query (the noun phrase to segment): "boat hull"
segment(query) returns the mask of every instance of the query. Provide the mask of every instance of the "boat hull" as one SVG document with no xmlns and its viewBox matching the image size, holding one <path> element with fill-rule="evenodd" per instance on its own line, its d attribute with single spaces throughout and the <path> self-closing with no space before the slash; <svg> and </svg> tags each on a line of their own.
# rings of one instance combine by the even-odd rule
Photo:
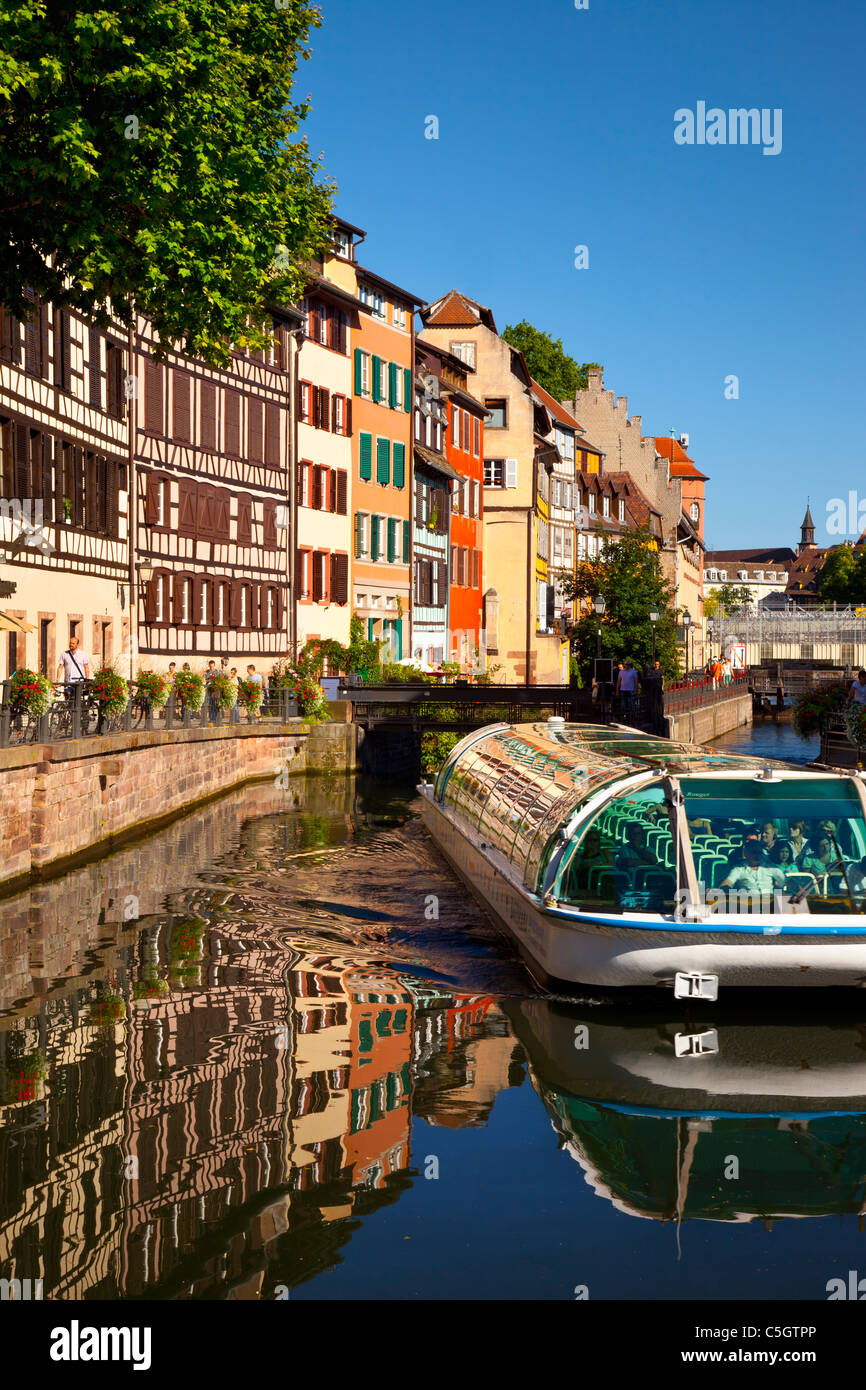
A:
<svg viewBox="0 0 866 1390">
<path fill-rule="evenodd" d="M 768 934 L 764 932 L 679 930 L 651 922 L 623 927 L 598 919 L 572 917 L 546 908 L 511 878 L 504 866 L 497 865 L 495 852 L 485 852 L 426 790 L 422 798 L 424 822 L 439 849 L 489 915 L 514 938 L 533 976 L 547 987 L 581 984 L 606 988 L 672 987 L 676 973 L 697 971 L 718 976 L 719 987 L 866 987 L 866 934 Z"/>
</svg>

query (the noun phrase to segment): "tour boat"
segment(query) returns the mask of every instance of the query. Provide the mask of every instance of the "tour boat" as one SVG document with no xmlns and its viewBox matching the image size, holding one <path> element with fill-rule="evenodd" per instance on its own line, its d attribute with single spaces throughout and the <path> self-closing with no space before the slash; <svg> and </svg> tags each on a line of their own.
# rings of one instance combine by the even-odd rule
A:
<svg viewBox="0 0 866 1390">
<path fill-rule="evenodd" d="M 720 986 L 865 986 L 866 976 L 866 786 L 861 776 L 817 771 L 658 738 L 628 727 L 585 725 L 554 719 L 521 725 L 496 724 L 474 731 L 455 746 L 433 784 L 420 787 L 424 821 L 438 847 L 488 912 L 514 936 L 531 971 L 544 985 L 672 987 L 678 997 L 714 999 Z"/>
</svg>

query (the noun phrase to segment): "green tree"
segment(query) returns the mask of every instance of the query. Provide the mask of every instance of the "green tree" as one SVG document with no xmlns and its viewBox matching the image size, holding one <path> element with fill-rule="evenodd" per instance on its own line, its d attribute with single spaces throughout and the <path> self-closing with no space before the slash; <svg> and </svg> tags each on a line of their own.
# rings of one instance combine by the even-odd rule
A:
<svg viewBox="0 0 866 1390">
<path fill-rule="evenodd" d="M 750 605 L 752 598 L 751 589 L 746 585 L 736 585 L 732 583 L 726 583 L 719 587 L 711 588 L 704 597 L 703 612 L 704 617 L 714 617 L 722 610 L 728 612 Z"/>
<path fill-rule="evenodd" d="M 598 363 L 587 363 L 581 364 L 564 352 L 561 340 L 555 340 L 549 335 L 537 329 L 525 319 L 518 324 L 506 326 L 502 338 L 523 353 L 529 370 L 535 380 L 558 401 L 572 399 L 576 391 L 586 389 L 588 369 L 600 367 Z"/>
<path fill-rule="evenodd" d="M 303 288 L 306 264 L 327 243 L 332 189 L 317 181 L 320 171 L 299 131 L 309 106 L 290 100 L 292 82 L 319 12 L 306 0 L 149 0 L 59 4 L 57 0 L 7 0 L 0 8 L 0 298 L 18 318 L 27 314 L 30 290 L 52 303 L 70 305 L 104 326 L 109 305 L 127 323 L 133 306 L 151 317 L 160 338 L 216 363 L 227 362 L 230 343 L 262 348 L 265 305 L 296 300 Z"/>
<path fill-rule="evenodd" d="M 581 564 L 576 574 L 564 585 L 568 599 L 588 601 L 600 595 L 605 601 L 605 613 L 602 622 L 602 655 L 622 660 L 628 657 L 639 670 L 651 663 L 653 647 L 653 627 L 648 614 L 655 609 L 660 615 L 655 627 L 655 651 L 667 679 L 673 679 L 679 674 L 680 658 L 672 590 L 662 572 L 658 549 L 646 528 L 613 542 L 606 536 L 602 536 L 600 556 L 595 560 Z M 573 632 L 571 646 L 583 680 L 589 679 L 597 648 L 598 619 L 592 611 L 580 618 Z"/>
<path fill-rule="evenodd" d="M 858 559 L 852 546 L 845 544 L 833 548 L 829 551 L 818 577 L 818 588 L 820 596 L 825 602 L 845 604 L 860 602 L 864 596 L 864 581 L 866 573 L 862 554 Z"/>
</svg>

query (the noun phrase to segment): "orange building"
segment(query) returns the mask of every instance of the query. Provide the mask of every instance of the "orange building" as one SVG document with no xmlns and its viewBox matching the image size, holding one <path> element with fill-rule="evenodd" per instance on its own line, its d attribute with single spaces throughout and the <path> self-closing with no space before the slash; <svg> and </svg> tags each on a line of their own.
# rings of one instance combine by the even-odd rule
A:
<svg viewBox="0 0 866 1390">
<path fill-rule="evenodd" d="M 440 379 L 440 399 L 445 402 L 447 411 L 445 458 L 462 480 L 452 485 L 449 567 L 448 635 L 447 652 L 450 660 L 458 661 L 464 671 L 472 670 L 481 644 L 483 577 L 483 474 L 484 422 L 488 414 L 487 408 L 469 391 L 469 378 L 475 369 L 459 356 L 419 338 L 416 353 Z"/>
<path fill-rule="evenodd" d="M 351 1168 L 353 1187 L 381 1188 L 389 1175 L 408 1168 L 411 1114 L 413 1011 L 412 996 L 394 977 L 383 971 L 379 976 L 374 970 L 356 970 L 345 975 L 343 984 L 350 999 L 350 1127 L 344 1139 L 345 1163 Z"/>
<path fill-rule="evenodd" d="M 352 468 L 349 492 L 352 521 L 351 572 L 352 615 L 362 618 L 367 639 L 385 642 L 385 659 L 399 660 L 411 651 L 411 536 L 412 458 L 411 449 L 414 313 L 421 300 L 359 264 L 356 251 L 365 238 L 363 230 L 338 219 L 333 278 L 362 304 L 358 331 L 352 334 Z"/>
</svg>

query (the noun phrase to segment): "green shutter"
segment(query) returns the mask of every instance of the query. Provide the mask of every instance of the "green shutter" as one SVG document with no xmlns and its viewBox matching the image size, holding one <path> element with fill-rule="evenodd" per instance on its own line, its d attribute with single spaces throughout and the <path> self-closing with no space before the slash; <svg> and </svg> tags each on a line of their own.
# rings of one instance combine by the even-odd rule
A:
<svg viewBox="0 0 866 1390">
<path fill-rule="evenodd" d="M 362 432 L 359 436 L 359 475 L 362 480 L 371 480 L 372 476 L 372 434 Z"/>
<path fill-rule="evenodd" d="M 369 617 L 368 622 L 368 641 L 372 642 L 375 640 L 374 635 L 374 619 Z"/>
<path fill-rule="evenodd" d="M 408 563 L 410 551 L 410 527 L 409 522 L 404 520 L 402 523 L 402 556 L 403 562 Z"/>
<path fill-rule="evenodd" d="M 397 559 L 397 533 L 398 521 L 394 518 L 388 518 L 388 536 L 387 540 L 388 554 L 388 560 L 392 562 Z"/>
<path fill-rule="evenodd" d="M 377 482 L 381 485 L 388 485 L 390 481 L 390 440 L 379 437 L 377 441 Z"/>
<path fill-rule="evenodd" d="M 398 365 L 393 362 L 389 364 L 389 406 L 394 409 L 397 404 L 397 391 Z"/>
<path fill-rule="evenodd" d="M 356 396 L 362 395 L 362 350 L 356 347 L 354 355 L 354 392 Z"/>
<path fill-rule="evenodd" d="M 382 374 L 381 370 L 382 366 L 382 362 L 380 358 L 374 355 L 372 359 L 372 398 L 374 402 L 378 402 L 382 399 L 381 380 Z"/>
<path fill-rule="evenodd" d="M 371 518 L 371 530 L 370 551 L 371 559 L 375 561 L 379 558 L 379 514 L 374 514 Z"/>
<path fill-rule="evenodd" d="M 395 488 L 403 488 L 405 484 L 405 445 L 399 442 L 395 442 L 393 448 L 393 484 Z"/>
<path fill-rule="evenodd" d="M 412 400 L 413 396 L 412 387 L 412 374 L 410 369 L 404 369 L 404 411 L 409 414 L 412 409 Z"/>
</svg>

